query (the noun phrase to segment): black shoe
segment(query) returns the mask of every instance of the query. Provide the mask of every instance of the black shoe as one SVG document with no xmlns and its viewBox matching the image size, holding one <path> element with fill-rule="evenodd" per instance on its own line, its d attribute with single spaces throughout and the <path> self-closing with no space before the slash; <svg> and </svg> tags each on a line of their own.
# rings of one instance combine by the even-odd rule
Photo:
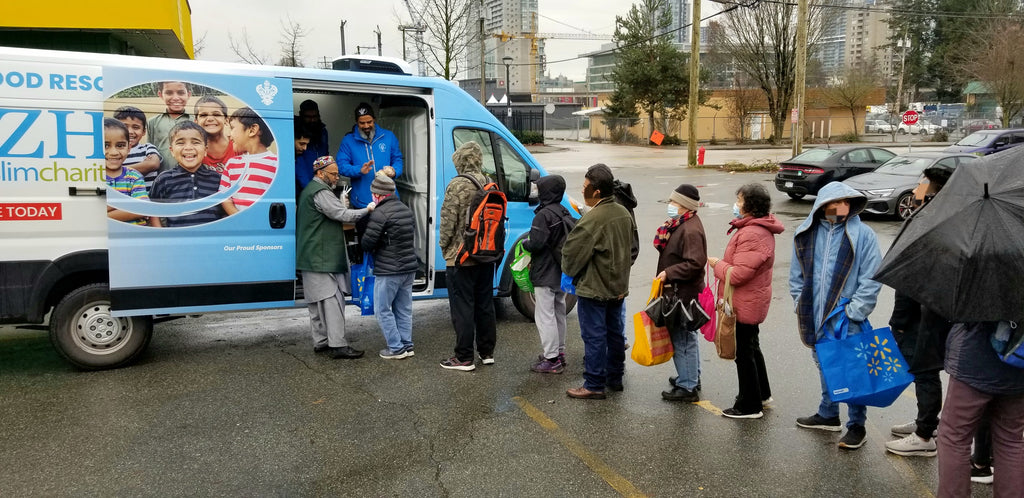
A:
<svg viewBox="0 0 1024 498">
<path fill-rule="evenodd" d="M 763 417 L 763 411 L 751 412 L 743 412 L 735 408 L 728 408 L 722 412 L 722 415 L 728 418 L 741 419 L 757 419 Z"/>
<path fill-rule="evenodd" d="M 842 430 L 842 426 L 839 417 L 829 418 L 824 418 L 817 414 L 811 416 L 798 418 L 796 422 L 798 426 L 810 429 L 816 429 L 837 432 Z"/>
<path fill-rule="evenodd" d="M 851 425 L 844 436 L 840 440 L 838 444 L 840 448 L 851 450 L 860 448 L 864 443 L 866 439 L 866 431 L 864 425 Z"/>
<path fill-rule="evenodd" d="M 314 346 L 314 350 L 313 348 L 314 353 L 322 353 L 329 352 L 331 348 L 326 344 L 322 344 L 324 345 L 318 345 Z"/>
<path fill-rule="evenodd" d="M 669 379 L 669 385 L 673 387 L 676 387 L 675 381 L 676 381 L 678 377 L 676 376 L 670 376 Z M 698 381 L 694 390 L 698 392 L 701 391 L 701 382 L 699 378 Z"/>
<path fill-rule="evenodd" d="M 329 352 L 332 358 L 337 359 L 356 359 L 362 357 L 365 351 L 357 350 L 349 346 L 343 346 L 345 347 L 333 348 L 329 348 Z"/>
<path fill-rule="evenodd" d="M 699 401 L 699 396 L 695 390 L 692 391 L 681 387 L 675 386 L 669 391 L 663 391 L 661 395 L 663 399 L 669 401 L 690 402 L 690 403 Z"/>
<path fill-rule="evenodd" d="M 620 392 L 624 391 L 624 385 L 620 383 L 616 384 L 608 383 L 610 384 L 606 384 L 606 391 L 611 391 Z"/>
</svg>

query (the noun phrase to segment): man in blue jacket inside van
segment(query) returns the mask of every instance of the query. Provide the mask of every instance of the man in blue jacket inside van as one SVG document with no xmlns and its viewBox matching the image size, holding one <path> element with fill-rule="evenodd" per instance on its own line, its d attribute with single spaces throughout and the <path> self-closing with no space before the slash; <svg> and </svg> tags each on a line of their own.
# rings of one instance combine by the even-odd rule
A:
<svg viewBox="0 0 1024 498">
<path fill-rule="evenodd" d="M 403 168 L 403 158 L 398 140 L 393 133 L 376 125 L 373 108 L 367 103 L 360 103 L 355 110 L 356 124 L 351 132 L 343 137 L 337 156 L 340 173 L 352 179 L 351 202 L 355 208 L 362 208 L 372 202 L 371 185 L 377 172 L 382 171 L 393 179 L 402 174 Z"/>
</svg>

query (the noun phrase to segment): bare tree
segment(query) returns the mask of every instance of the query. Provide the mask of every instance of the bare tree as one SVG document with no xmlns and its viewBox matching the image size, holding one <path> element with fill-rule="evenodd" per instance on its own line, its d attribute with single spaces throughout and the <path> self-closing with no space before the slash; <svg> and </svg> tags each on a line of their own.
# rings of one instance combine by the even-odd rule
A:
<svg viewBox="0 0 1024 498">
<path fill-rule="evenodd" d="M 758 88 L 745 87 L 739 86 L 738 81 L 736 87 L 731 93 L 732 98 L 729 104 L 728 108 L 732 116 L 727 125 L 728 128 L 740 144 L 746 141 L 747 123 L 750 115 L 757 111 L 764 109 L 766 104 L 764 93 Z"/>
<path fill-rule="evenodd" d="M 1000 19 L 992 22 L 971 34 L 970 50 L 963 51 L 965 56 L 957 62 L 956 67 L 964 79 L 976 80 L 983 83 L 996 102 L 1002 109 L 1002 124 L 1004 128 L 1024 110 L 1024 53 L 1021 49 L 1024 44 L 1024 28 L 1017 19 Z"/>
<path fill-rule="evenodd" d="M 303 28 L 299 23 L 292 21 L 289 15 L 287 19 L 287 24 L 282 23 L 282 34 L 280 43 L 281 55 L 278 65 L 282 66 L 297 67 L 304 67 L 303 59 L 304 55 L 301 45 L 303 40 L 308 33 L 308 29 Z"/>
<path fill-rule="evenodd" d="M 206 39 L 209 32 L 203 32 L 202 36 L 197 39 L 193 38 L 193 56 L 197 58 L 204 49 L 205 49 L 206 45 Z"/>
<path fill-rule="evenodd" d="M 234 37 L 229 33 L 228 35 L 230 48 L 241 61 L 249 64 L 262 65 L 267 64 L 269 57 L 256 51 L 248 37 L 246 29 L 243 26 L 242 31 L 241 39 L 236 41 Z"/>
<path fill-rule="evenodd" d="M 878 88 L 873 64 L 868 63 L 849 67 L 844 73 L 823 89 L 822 96 L 826 104 L 837 107 L 842 107 L 850 112 L 853 125 L 854 135 L 859 138 L 859 132 L 861 128 L 857 123 L 857 114 L 865 109 L 869 103 L 872 95 Z"/>
<path fill-rule="evenodd" d="M 727 14 L 723 23 L 727 37 L 724 42 L 738 69 L 747 75 L 765 94 L 769 115 L 773 122 L 772 142 L 778 143 L 782 137 L 792 103 L 794 91 L 796 52 L 796 4 L 788 2 L 760 2 L 754 7 L 742 7 Z M 814 43 L 819 39 L 828 22 L 835 22 L 836 18 L 829 19 L 823 14 L 823 6 L 819 4 L 809 9 L 808 30 L 808 58 L 814 51 Z"/>
<path fill-rule="evenodd" d="M 466 52 L 469 44 L 477 35 L 470 12 L 472 5 L 480 0 L 407 0 L 408 5 L 413 24 L 419 24 L 425 26 L 423 54 L 424 62 L 431 73 L 449 80 L 455 79 L 464 68 L 459 68 L 459 63 L 466 60 Z"/>
</svg>

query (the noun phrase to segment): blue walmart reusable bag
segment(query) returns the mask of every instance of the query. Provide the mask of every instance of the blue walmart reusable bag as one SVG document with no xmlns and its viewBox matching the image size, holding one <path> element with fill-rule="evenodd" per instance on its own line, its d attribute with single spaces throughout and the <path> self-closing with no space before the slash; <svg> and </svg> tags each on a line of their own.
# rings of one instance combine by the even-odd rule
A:
<svg viewBox="0 0 1024 498">
<path fill-rule="evenodd" d="M 362 316 L 374 315 L 374 303 L 373 299 L 375 279 L 373 272 L 373 256 L 369 253 L 365 253 L 362 263 L 355 264 L 350 266 L 353 299 L 360 309 Z"/>
<path fill-rule="evenodd" d="M 869 330 L 855 335 L 849 335 L 850 320 L 845 313 L 845 304 L 850 301 L 844 298 L 825 321 L 823 327 L 826 334 L 814 344 L 830 398 L 834 402 L 881 407 L 889 407 L 915 378 L 908 371 L 909 367 L 898 347 L 889 327 L 872 330 L 868 320 L 863 321 L 862 330 Z M 830 324 L 835 316 L 839 317 L 835 324 Z"/>
</svg>

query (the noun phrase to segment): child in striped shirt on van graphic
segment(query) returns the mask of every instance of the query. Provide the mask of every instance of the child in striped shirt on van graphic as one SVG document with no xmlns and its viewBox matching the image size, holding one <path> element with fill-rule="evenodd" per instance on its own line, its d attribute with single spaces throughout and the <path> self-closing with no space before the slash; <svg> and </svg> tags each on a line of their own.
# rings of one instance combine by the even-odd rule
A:
<svg viewBox="0 0 1024 498">
<path fill-rule="evenodd" d="M 230 199 L 221 204 L 228 216 L 252 206 L 267 190 L 274 179 L 278 165 L 278 158 L 269 148 L 274 142 L 273 136 L 265 121 L 252 108 L 244 107 L 235 111 L 229 119 L 230 135 L 235 151 L 242 154 L 229 160 L 221 177 L 220 191 L 226 191 L 237 185 L 241 185 Z"/>
<path fill-rule="evenodd" d="M 145 113 L 136 107 L 130 106 L 122 106 L 114 111 L 113 118 L 120 121 L 127 127 L 129 134 L 129 152 L 122 165 L 140 172 L 144 177 L 147 191 L 151 188 L 153 182 L 160 171 L 161 156 L 156 146 L 151 143 L 141 143 L 142 139 L 146 136 L 147 120 Z"/>
<path fill-rule="evenodd" d="M 133 198 L 148 200 L 148 195 L 142 174 L 135 170 L 122 165 L 129 154 L 129 131 L 126 125 L 117 119 L 104 118 L 104 145 L 106 182 L 113 190 Z M 107 214 L 109 218 L 137 225 L 145 225 L 160 226 L 158 218 L 152 218 L 113 208 L 107 205 Z"/>
</svg>

